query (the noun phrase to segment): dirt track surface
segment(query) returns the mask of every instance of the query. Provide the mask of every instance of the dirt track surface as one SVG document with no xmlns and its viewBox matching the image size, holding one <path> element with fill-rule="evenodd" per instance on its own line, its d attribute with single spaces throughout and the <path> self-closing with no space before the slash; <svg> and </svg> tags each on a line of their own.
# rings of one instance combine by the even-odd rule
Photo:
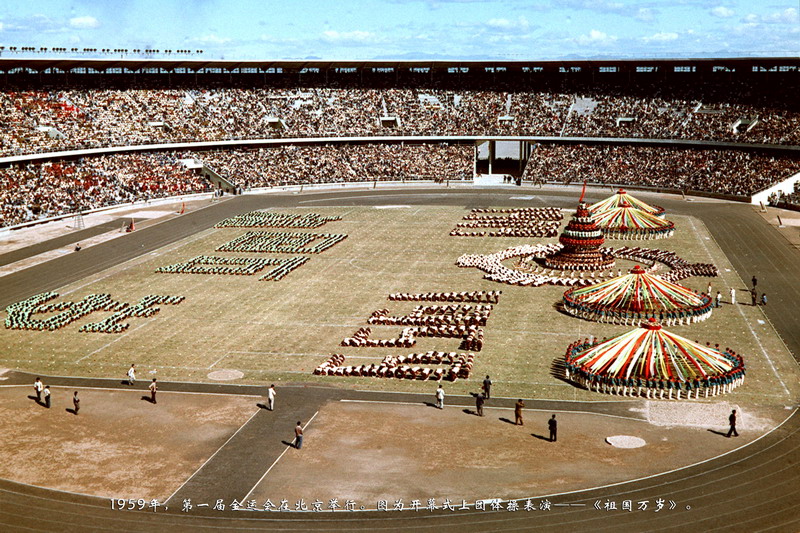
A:
<svg viewBox="0 0 800 533">
<path fill-rule="evenodd" d="M 115 391 L 52 387 L 51 409 L 35 403 L 32 387 L 0 388 L 0 455 L 4 459 L 0 465 L 0 477 L 22 483 L 109 498 L 140 498 L 165 500 L 258 409 L 252 399 L 233 396 L 188 395 L 163 392 L 157 395 L 158 405 L 151 404 L 148 395 L 139 390 Z M 78 416 L 72 410 L 72 390 L 78 390 L 81 401 Z"/>
<path fill-rule="evenodd" d="M 485 408 L 483 418 L 460 406 L 449 406 L 442 410 L 423 405 L 400 405 L 334 402 L 325 406 L 307 430 L 302 450 L 290 449 L 250 496 L 259 502 L 288 500 L 293 505 L 299 500 L 328 502 L 332 499 L 351 499 L 369 509 L 375 509 L 379 500 L 391 502 L 435 499 L 441 504 L 446 498 L 453 502 L 533 497 L 600 486 L 643 477 L 689 465 L 728 451 L 753 440 L 759 433 L 743 431 L 739 438 L 726 439 L 705 428 L 657 427 L 640 420 L 579 413 L 558 413 L 559 430 L 557 442 L 548 442 L 547 422 L 551 413 L 544 411 L 525 411 L 523 426 L 513 425 L 513 409 Z M 646 446 L 634 449 L 619 449 L 606 443 L 605 438 L 614 435 L 629 435 L 645 439 Z"/>
</svg>

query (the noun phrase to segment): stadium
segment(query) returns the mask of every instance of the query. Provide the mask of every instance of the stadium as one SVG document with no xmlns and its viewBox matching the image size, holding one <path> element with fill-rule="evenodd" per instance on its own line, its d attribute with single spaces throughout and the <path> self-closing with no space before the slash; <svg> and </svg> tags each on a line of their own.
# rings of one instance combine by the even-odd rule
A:
<svg viewBox="0 0 800 533">
<path fill-rule="evenodd" d="M 0 440 L 0 522 L 7 531 L 282 530 L 674 530 L 795 531 L 798 527 L 800 319 L 794 309 L 800 298 L 800 155 L 798 57 L 542 61 L 274 61 L 131 58 L 47 58 L 1 57 L 0 234 L 3 436 Z M 619 192 L 656 212 L 626 218 L 621 228 L 599 228 L 591 208 Z M 738 413 L 738 439 L 728 433 L 731 412 Z M 653 240 L 659 215 L 672 225 Z M 32 388 L 38 377 L 48 388 L 44 399 Z M 657 346 L 644 354 L 645 336 Z"/>
</svg>

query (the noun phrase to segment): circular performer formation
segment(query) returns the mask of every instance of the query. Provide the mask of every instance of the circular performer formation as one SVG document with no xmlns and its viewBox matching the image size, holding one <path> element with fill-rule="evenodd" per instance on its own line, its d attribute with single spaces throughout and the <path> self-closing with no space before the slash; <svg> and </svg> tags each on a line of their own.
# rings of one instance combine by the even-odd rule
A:
<svg viewBox="0 0 800 533">
<path fill-rule="evenodd" d="M 627 205 L 660 218 L 664 218 L 665 210 L 662 206 L 652 206 L 634 197 L 623 189 L 619 189 L 615 194 L 588 207 L 593 214 L 608 211 L 615 208 Z"/>
<path fill-rule="evenodd" d="M 566 378 L 594 392 L 662 399 L 681 399 L 684 392 L 687 399 L 712 396 L 730 392 L 744 381 L 745 370 L 743 358 L 728 348 L 704 346 L 667 331 L 654 319 L 631 331 L 604 341 L 576 341 L 568 347 L 565 357 Z"/>
<path fill-rule="evenodd" d="M 675 229 L 674 223 L 646 212 L 637 209 L 628 204 L 622 204 L 606 211 L 597 212 L 594 216 L 600 229 L 606 237 L 617 239 L 638 240 L 663 239 L 671 237 Z"/>
<path fill-rule="evenodd" d="M 663 207 L 650 205 L 630 195 L 623 189 L 619 189 L 617 193 L 606 199 L 589 206 L 589 210 L 603 233 L 608 238 L 635 240 L 643 240 L 667 238 L 673 235 L 675 228 L 674 223 L 664 219 L 665 211 Z"/>
<path fill-rule="evenodd" d="M 672 269 L 661 277 L 666 281 L 675 281 L 694 275 L 715 277 L 720 273 L 714 265 L 688 262 L 677 256 L 674 252 L 656 249 L 635 247 L 602 248 L 605 238 L 581 194 L 578 208 L 559 238 L 559 243 L 514 246 L 493 254 L 464 254 L 455 263 L 462 268 L 473 267 L 486 272 L 485 279 L 513 285 L 532 286 L 551 285 L 574 286 L 586 286 L 613 274 L 610 270 L 615 264 L 616 259 L 624 259 L 644 263 L 655 269 L 656 261 Z M 511 259 L 516 259 L 516 265 L 512 268 L 503 263 Z M 670 222 L 669 236 L 674 229 L 674 225 Z M 651 216 L 663 224 L 664 220 Z"/>
<path fill-rule="evenodd" d="M 682 325 L 702 321 L 712 314 L 712 300 L 709 295 L 697 293 L 683 286 L 663 280 L 658 276 L 650 274 L 637 265 L 627 274 L 584 287 L 575 287 L 564 292 L 563 301 L 564 309 L 573 316 L 599 322 L 632 325 L 639 324 L 642 320 L 655 319 L 667 325 Z"/>
<path fill-rule="evenodd" d="M 551 255 L 545 257 L 544 262 L 548 268 L 566 270 L 600 270 L 614 267 L 615 258 L 611 252 L 600 248 L 604 243 L 603 234 L 582 198 L 576 212 L 559 238 L 562 248 Z"/>
</svg>

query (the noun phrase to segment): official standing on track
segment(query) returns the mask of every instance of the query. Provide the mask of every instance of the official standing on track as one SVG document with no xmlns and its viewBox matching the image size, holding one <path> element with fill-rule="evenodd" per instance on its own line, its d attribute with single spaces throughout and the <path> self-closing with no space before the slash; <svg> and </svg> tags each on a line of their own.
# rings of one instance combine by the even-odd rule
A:
<svg viewBox="0 0 800 533">
<path fill-rule="evenodd" d="M 519 399 L 515 406 L 515 425 L 520 425 L 520 426 L 524 425 L 523 421 L 523 417 L 522 410 L 525 406 L 525 405 L 522 399 Z"/>
<path fill-rule="evenodd" d="M 487 375 L 485 379 L 483 381 L 483 390 L 485 397 L 486 400 L 490 399 L 490 391 L 492 384 L 492 382 L 489 375 Z"/>
<path fill-rule="evenodd" d="M 276 393 L 274 384 L 272 384 L 269 389 L 268 392 L 268 408 L 271 412 L 272 411 L 274 410 L 274 404 Z"/>
<path fill-rule="evenodd" d="M 36 395 L 36 399 L 37 403 L 41 403 L 41 398 L 42 392 L 44 388 L 43 384 L 41 381 L 40 377 L 36 377 L 34 384 L 34 390 Z"/>
<path fill-rule="evenodd" d="M 436 403 L 436 407 L 443 410 L 445 394 L 441 384 L 440 384 L 435 394 Z"/>
<path fill-rule="evenodd" d="M 153 378 L 151 384 L 150 383 L 149 388 L 151 395 L 151 403 L 155 404 L 157 403 L 156 398 L 156 394 L 158 390 L 157 382 L 156 378 Z"/>
<path fill-rule="evenodd" d="M 557 442 L 557 425 L 556 416 L 554 413 L 551 418 L 548 422 L 549 434 L 549 438 L 550 442 Z"/>
<path fill-rule="evenodd" d="M 484 416 L 483 413 L 483 406 L 485 401 L 484 398 L 484 394 L 482 393 L 478 393 L 476 397 L 476 411 L 478 416 Z"/>
<path fill-rule="evenodd" d="M 736 437 L 740 436 L 739 435 L 736 429 L 737 416 L 736 415 L 736 410 L 734 409 L 731 413 L 729 417 L 729 421 L 730 427 L 729 431 L 725 437 L 730 438 L 732 433 Z"/>
</svg>

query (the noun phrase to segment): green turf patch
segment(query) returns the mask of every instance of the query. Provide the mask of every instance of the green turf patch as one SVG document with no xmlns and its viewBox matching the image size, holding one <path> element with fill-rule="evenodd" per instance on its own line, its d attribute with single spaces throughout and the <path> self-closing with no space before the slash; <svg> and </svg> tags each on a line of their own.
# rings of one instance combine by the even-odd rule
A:
<svg viewBox="0 0 800 533">
<path fill-rule="evenodd" d="M 378 379 L 366 376 L 340 377 L 311 374 L 314 369 L 335 354 L 343 354 L 351 366 L 380 364 L 384 357 L 434 352 L 459 353 L 463 338 L 417 337 L 413 348 L 343 347 L 341 341 L 363 327 L 372 327 L 372 338 L 395 339 L 407 325 L 368 323 L 375 310 L 388 310 L 387 317 L 411 317 L 420 305 L 451 305 L 447 302 L 390 300 L 386 295 L 448 292 L 503 291 L 485 327 L 482 349 L 476 357 L 470 378 L 447 384 L 448 394 L 476 393 L 485 374 L 491 375 L 497 396 L 612 401 L 618 398 L 582 390 L 560 379 L 554 365 L 563 359 L 566 347 L 576 340 L 616 336 L 631 327 L 583 321 L 557 309 L 567 287 L 547 286 L 533 287 L 504 285 L 485 279 L 481 271 L 456 267 L 456 260 L 464 254 L 491 254 L 512 246 L 557 242 L 555 238 L 451 238 L 448 233 L 470 210 L 457 207 L 414 207 L 406 209 L 377 209 L 366 207 L 314 207 L 316 214 L 342 217 L 327 223 L 331 233 L 349 235 L 276 283 L 255 283 L 252 276 L 163 275 L 154 270 L 207 254 L 242 234 L 242 229 L 213 228 L 56 290 L 67 300 L 77 302 L 92 294 L 112 294 L 117 301 L 135 302 L 146 294 L 179 294 L 187 297 L 178 307 L 151 317 L 131 318 L 129 328 L 117 336 L 87 335 L 78 331 L 83 324 L 102 322 L 101 310 L 74 321 L 74 325 L 47 334 L 0 328 L 0 366 L 47 374 L 121 377 L 134 361 L 143 372 L 157 371 L 158 380 L 208 381 L 208 372 L 224 369 L 239 370 L 246 374 L 241 383 L 304 382 L 380 390 L 410 391 L 434 394 L 435 384 L 417 379 Z M 671 239 L 657 241 L 657 248 L 674 252 L 691 263 L 712 263 L 719 267 L 720 277 L 689 277 L 680 284 L 705 293 L 709 281 L 725 295 L 730 286 L 741 292 L 738 305 L 725 304 L 702 323 L 672 327 L 672 331 L 690 339 L 730 347 L 744 357 L 748 371 L 745 383 L 723 399 L 733 402 L 784 403 L 800 395 L 800 374 L 795 363 L 759 308 L 745 303 L 746 287 L 701 222 L 691 217 L 671 216 L 678 229 Z M 256 257 L 253 252 L 226 252 L 225 257 Z M 283 209 L 275 211 L 300 216 L 306 209 Z M 627 242 L 608 239 L 606 246 L 619 247 Z"/>
</svg>

